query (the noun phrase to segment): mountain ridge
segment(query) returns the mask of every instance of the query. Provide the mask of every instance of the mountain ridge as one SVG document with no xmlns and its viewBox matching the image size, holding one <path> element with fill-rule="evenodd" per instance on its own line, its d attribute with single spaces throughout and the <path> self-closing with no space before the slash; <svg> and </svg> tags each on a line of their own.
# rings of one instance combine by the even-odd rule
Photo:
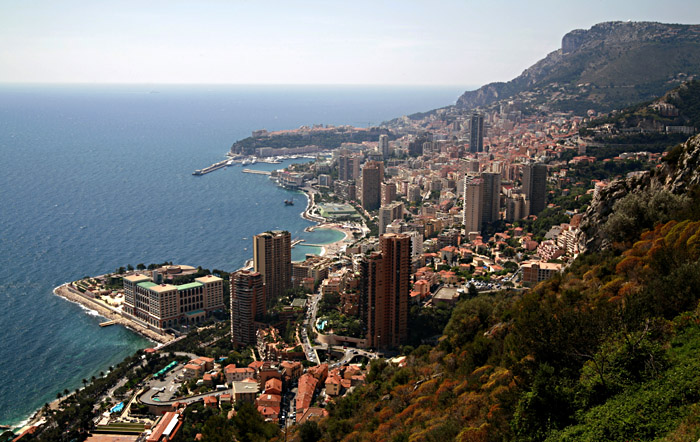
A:
<svg viewBox="0 0 700 442">
<path fill-rule="evenodd" d="M 576 29 L 563 36 L 561 46 L 508 82 L 489 83 L 476 90 L 463 93 L 457 101 L 456 107 L 467 109 L 487 106 L 499 100 L 515 97 L 519 94 L 534 92 L 553 86 L 573 98 L 554 100 L 554 106 L 561 110 L 581 110 L 584 104 L 595 110 L 607 111 L 654 98 L 686 80 L 700 74 L 700 25 L 668 24 L 653 22 L 604 22 L 592 26 L 589 30 Z M 552 93 L 544 95 L 551 99 Z"/>
</svg>

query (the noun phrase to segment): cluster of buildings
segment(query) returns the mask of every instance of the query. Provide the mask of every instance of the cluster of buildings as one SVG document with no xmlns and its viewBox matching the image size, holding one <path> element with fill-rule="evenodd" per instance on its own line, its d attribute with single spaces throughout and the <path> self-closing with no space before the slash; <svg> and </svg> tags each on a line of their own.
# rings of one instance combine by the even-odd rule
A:
<svg viewBox="0 0 700 442">
<path fill-rule="evenodd" d="M 284 231 L 272 231 L 254 236 L 254 252 L 253 269 L 241 269 L 231 274 L 231 329 L 232 339 L 235 344 L 245 346 L 256 345 L 258 338 L 256 331 L 263 325 L 258 323 L 271 299 L 277 299 L 294 284 L 310 288 L 322 281 L 324 292 L 329 292 L 335 281 L 339 292 L 340 278 L 329 276 L 332 267 L 343 268 L 332 259 L 320 257 L 309 257 L 306 261 L 292 265 L 290 234 Z M 348 308 L 361 316 L 366 326 L 366 338 L 370 347 L 383 348 L 395 347 L 402 344 L 407 336 L 408 306 L 410 287 L 412 253 L 412 239 L 409 235 L 400 233 L 386 233 L 379 237 L 379 249 L 366 256 L 357 259 L 354 266 L 359 272 L 357 276 L 353 270 L 353 277 L 356 281 L 356 295 L 350 303 L 346 297 L 343 301 Z M 353 267 L 352 261 L 348 260 L 348 266 Z M 296 276 L 292 278 L 292 267 Z"/>
</svg>

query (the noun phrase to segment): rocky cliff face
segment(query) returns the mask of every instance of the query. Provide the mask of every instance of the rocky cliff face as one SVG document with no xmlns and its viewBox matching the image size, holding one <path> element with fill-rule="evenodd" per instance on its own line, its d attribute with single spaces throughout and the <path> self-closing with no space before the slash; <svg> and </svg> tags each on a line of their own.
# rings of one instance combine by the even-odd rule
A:
<svg viewBox="0 0 700 442">
<path fill-rule="evenodd" d="M 571 87 L 570 93 L 580 93 L 574 86 L 587 83 L 597 90 L 587 92 L 583 98 L 591 101 L 591 107 L 602 109 L 614 108 L 659 96 L 672 87 L 669 82 L 680 74 L 686 76 L 700 74 L 700 25 L 681 25 L 646 22 L 607 22 L 598 24 L 587 30 L 575 30 L 562 37 L 562 47 L 523 72 L 520 76 L 506 83 L 491 83 L 475 91 L 465 92 L 457 101 L 457 106 L 469 109 L 488 105 L 500 99 L 507 98 L 553 83 Z"/>
<path fill-rule="evenodd" d="M 580 231 L 577 238 L 580 252 L 606 249 L 610 244 L 609 240 L 602 230 L 602 227 L 613 212 L 613 207 L 616 202 L 629 194 L 652 186 L 652 181 L 650 173 L 644 173 L 631 176 L 625 179 L 616 180 L 604 188 L 595 196 L 585 214 L 580 226 Z"/>
<path fill-rule="evenodd" d="M 646 172 L 633 175 L 624 179 L 616 180 L 607 186 L 595 197 L 586 212 L 580 227 L 580 232 L 577 238 L 581 252 L 605 249 L 609 246 L 610 242 L 602 228 L 612 213 L 616 202 L 630 194 L 648 189 L 663 189 L 677 195 L 685 195 L 691 190 L 700 188 L 700 135 L 696 135 L 688 140 L 679 147 L 673 149 L 668 155 L 673 156 L 673 160 L 667 162 L 654 174 Z"/>
<path fill-rule="evenodd" d="M 691 190 L 700 186 L 700 135 L 696 135 L 683 144 L 682 153 L 675 164 L 666 165 L 659 177 L 665 188 L 675 194 L 684 194 Z"/>
</svg>

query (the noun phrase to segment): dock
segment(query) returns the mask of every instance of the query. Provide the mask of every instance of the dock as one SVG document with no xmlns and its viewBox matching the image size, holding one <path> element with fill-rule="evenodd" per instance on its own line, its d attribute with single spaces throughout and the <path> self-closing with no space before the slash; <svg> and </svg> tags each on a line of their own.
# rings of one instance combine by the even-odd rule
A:
<svg viewBox="0 0 700 442">
<path fill-rule="evenodd" d="M 115 320 L 110 320 L 99 324 L 100 327 L 105 327 L 113 325 L 117 323 Z"/>
<path fill-rule="evenodd" d="M 291 247 L 293 247 L 305 241 L 304 239 L 298 239 L 291 242 Z"/>
<path fill-rule="evenodd" d="M 248 169 L 242 169 L 242 172 L 254 174 L 265 175 L 271 176 L 270 175 L 273 173 L 269 171 L 258 170 Z"/>
</svg>

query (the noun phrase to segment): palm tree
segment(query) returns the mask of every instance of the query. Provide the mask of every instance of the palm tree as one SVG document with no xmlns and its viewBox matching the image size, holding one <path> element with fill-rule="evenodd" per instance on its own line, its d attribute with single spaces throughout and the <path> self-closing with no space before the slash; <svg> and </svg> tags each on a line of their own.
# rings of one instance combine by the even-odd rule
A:
<svg viewBox="0 0 700 442">
<path fill-rule="evenodd" d="M 87 379 L 83 378 L 82 381 L 82 382 L 85 387 L 88 382 Z"/>
</svg>

